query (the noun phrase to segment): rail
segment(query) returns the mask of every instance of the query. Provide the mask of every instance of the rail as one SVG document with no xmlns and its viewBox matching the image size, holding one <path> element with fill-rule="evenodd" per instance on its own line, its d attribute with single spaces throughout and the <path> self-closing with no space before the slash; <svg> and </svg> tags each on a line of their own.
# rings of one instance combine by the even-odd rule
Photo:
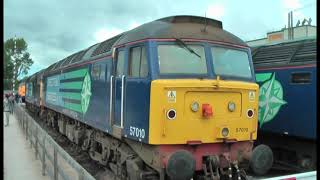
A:
<svg viewBox="0 0 320 180">
<path fill-rule="evenodd" d="M 308 172 L 295 174 L 282 176 L 270 178 L 266 178 L 265 180 L 313 180 L 317 179 L 317 172 L 315 171 L 310 171 L 312 172 Z"/>
<path fill-rule="evenodd" d="M 19 105 L 14 107 L 14 112 L 17 119 L 20 127 L 26 136 L 26 140 L 30 142 L 30 147 L 35 149 L 35 155 L 36 159 L 40 159 L 42 166 L 42 174 L 44 177 L 47 173 L 51 179 L 56 180 L 60 179 L 67 180 L 71 180 L 75 179 L 82 180 L 95 180 L 95 178 L 93 177 L 80 165 L 62 148 L 48 135 L 46 131 L 44 131 L 26 111 Z M 65 161 L 69 168 L 65 167 L 58 163 L 58 159 L 62 159 Z M 53 156 L 50 152 L 53 148 Z M 72 173 L 69 169 L 73 170 L 73 176 Z M 75 173 L 78 177 L 74 177 Z"/>
</svg>

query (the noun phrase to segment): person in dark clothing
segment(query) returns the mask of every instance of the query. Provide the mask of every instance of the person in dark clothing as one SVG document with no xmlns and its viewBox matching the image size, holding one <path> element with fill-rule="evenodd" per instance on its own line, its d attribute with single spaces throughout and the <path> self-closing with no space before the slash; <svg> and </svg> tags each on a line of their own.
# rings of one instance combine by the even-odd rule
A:
<svg viewBox="0 0 320 180">
<path fill-rule="evenodd" d="M 17 104 L 19 101 L 19 96 L 17 92 L 15 95 L 15 100 Z"/>
<path fill-rule="evenodd" d="M 10 94 L 9 98 L 8 98 L 11 112 L 9 113 L 13 114 L 14 104 L 14 95 L 12 94 Z"/>
</svg>

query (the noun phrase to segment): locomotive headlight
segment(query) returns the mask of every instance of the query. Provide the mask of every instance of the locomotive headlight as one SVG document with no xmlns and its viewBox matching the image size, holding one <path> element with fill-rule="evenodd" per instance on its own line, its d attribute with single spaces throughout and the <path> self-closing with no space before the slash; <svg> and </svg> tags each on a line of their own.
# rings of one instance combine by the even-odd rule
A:
<svg viewBox="0 0 320 180">
<path fill-rule="evenodd" d="M 254 116 L 254 111 L 252 109 L 248 109 L 247 111 L 247 115 L 250 119 L 251 118 Z"/>
<path fill-rule="evenodd" d="M 229 133 L 229 129 L 227 128 L 223 128 L 221 132 L 221 133 L 223 137 L 227 137 Z"/>
<path fill-rule="evenodd" d="M 193 112 L 197 112 L 199 109 L 199 103 L 195 102 L 194 101 L 191 105 L 191 109 Z"/>
<path fill-rule="evenodd" d="M 228 105 L 228 110 L 231 112 L 235 111 L 236 106 L 234 102 L 229 102 Z"/>
<path fill-rule="evenodd" d="M 176 111 L 173 109 L 171 109 L 167 111 L 167 118 L 171 120 L 175 119 L 176 117 Z"/>
</svg>

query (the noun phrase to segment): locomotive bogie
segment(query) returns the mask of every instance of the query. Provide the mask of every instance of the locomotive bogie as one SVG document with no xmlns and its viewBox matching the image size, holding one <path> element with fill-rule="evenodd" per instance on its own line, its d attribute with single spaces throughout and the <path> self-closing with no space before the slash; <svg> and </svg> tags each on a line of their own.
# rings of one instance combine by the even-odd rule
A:
<svg viewBox="0 0 320 180">
<path fill-rule="evenodd" d="M 61 134 L 66 135 L 67 133 L 66 132 L 66 128 L 67 122 L 64 118 L 64 116 L 60 116 L 62 117 L 58 119 L 58 123 L 59 131 Z"/>
</svg>

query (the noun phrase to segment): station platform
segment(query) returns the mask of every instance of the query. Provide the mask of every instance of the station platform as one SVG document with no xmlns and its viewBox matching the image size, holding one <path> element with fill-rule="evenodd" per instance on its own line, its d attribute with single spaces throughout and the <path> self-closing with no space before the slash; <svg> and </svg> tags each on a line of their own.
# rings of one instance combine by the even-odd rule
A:
<svg viewBox="0 0 320 180">
<path fill-rule="evenodd" d="M 4 160 L 3 164 L 4 166 L 4 170 L 3 174 L 4 180 L 19 180 L 23 179 L 42 180 L 48 180 L 51 178 L 48 176 L 42 176 L 41 172 L 41 161 L 36 160 L 34 152 L 19 126 L 19 124 L 14 115 L 10 115 L 9 126 L 3 128 L 4 130 L 3 136 L 4 144 Z M 3 126 L 5 125 L 5 119 L 3 119 Z"/>
</svg>

